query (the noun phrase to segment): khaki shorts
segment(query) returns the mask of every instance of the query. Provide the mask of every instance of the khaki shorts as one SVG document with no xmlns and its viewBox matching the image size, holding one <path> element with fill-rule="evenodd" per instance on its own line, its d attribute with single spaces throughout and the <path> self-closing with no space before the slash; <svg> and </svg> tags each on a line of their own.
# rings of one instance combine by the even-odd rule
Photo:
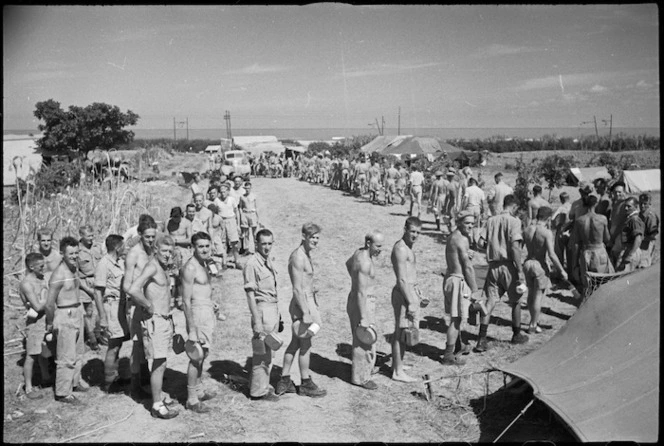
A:
<svg viewBox="0 0 664 446">
<path fill-rule="evenodd" d="M 531 259 L 524 262 L 523 268 L 527 287 L 530 289 L 546 290 L 551 284 L 547 272 L 538 260 Z"/>
<path fill-rule="evenodd" d="M 216 320 L 216 317 L 213 308 L 213 304 L 211 301 L 208 303 L 198 305 L 194 302 L 192 302 L 192 314 L 194 322 L 198 330 L 198 336 L 200 344 L 204 348 L 211 349 Z"/>
<path fill-rule="evenodd" d="M 172 346 L 172 337 L 174 332 L 174 328 L 172 318 L 154 314 L 152 317 L 141 321 L 142 335 L 143 344 L 146 358 L 149 362 L 158 359 L 167 359 L 168 353 Z"/>
<path fill-rule="evenodd" d="M 224 231 L 227 243 L 232 243 L 239 242 L 239 237 L 237 223 L 235 216 L 234 218 L 223 219 Z"/>
<path fill-rule="evenodd" d="M 124 340 L 129 340 L 129 329 L 127 321 L 126 304 L 126 300 L 117 298 L 112 297 L 106 298 L 103 304 L 108 320 L 108 329 L 110 333 L 110 339 L 116 339 L 121 338 Z"/>
<path fill-rule="evenodd" d="M 615 271 L 604 246 L 586 249 L 581 253 L 579 260 L 579 264 L 582 274 L 588 271 L 592 272 L 603 273 L 614 273 Z"/>
<path fill-rule="evenodd" d="M 46 332 L 45 319 L 47 318 L 43 315 L 37 319 L 30 318 L 28 317 L 26 321 L 26 328 L 25 332 L 26 336 L 25 341 L 25 345 L 26 355 L 40 355 L 42 351 L 42 342 L 44 339 Z"/>
<path fill-rule="evenodd" d="M 462 276 L 454 275 L 449 275 L 445 277 L 443 285 L 444 303 L 445 313 L 450 315 L 453 318 L 460 318 L 463 320 L 467 319 L 469 310 L 471 289 Z"/>
<path fill-rule="evenodd" d="M 312 321 L 316 323 L 320 326 L 322 326 L 322 322 L 318 308 L 318 306 L 315 295 L 314 293 L 310 293 L 306 292 L 305 295 L 305 299 L 312 317 Z M 303 319 L 303 312 L 299 305 L 293 296 L 289 306 L 289 311 L 292 321 L 301 320 Z"/>
<path fill-rule="evenodd" d="M 241 215 L 241 225 L 240 223 L 241 228 L 256 227 L 258 226 L 258 220 L 257 215 L 255 211 L 251 212 L 242 212 Z"/>
<path fill-rule="evenodd" d="M 421 185 L 412 185 L 411 188 L 411 198 L 416 201 L 419 202 L 421 201 L 422 197 L 423 190 Z"/>
<path fill-rule="evenodd" d="M 392 290 L 391 298 L 391 302 L 394 310 L 396 327 L 399 328 L 407 328 L 410 326 L 419 327 L 420 312 L 419 301 L 417 294 L 413 288 L 412 294 L 415 299 L 415 308 L 416 306 L 414 321 L 410 322 L 407 317 L 407 303 L 405 298 L 402 294 L 398 287 L 395 286 Z"/>
<path fill-rule="evenodd" d="M 490 262 L 485 284 L 485 291 L 488 297 L 499 300 L 503 294 L 507 292 L 508 298 L 508 303 L 513 304 L 518 303 L 522 296 L 517 293 L 516 288 L 517 286 L 518 272 L 512 261 L 500 261 L 498 262 Z"/>
</svg>

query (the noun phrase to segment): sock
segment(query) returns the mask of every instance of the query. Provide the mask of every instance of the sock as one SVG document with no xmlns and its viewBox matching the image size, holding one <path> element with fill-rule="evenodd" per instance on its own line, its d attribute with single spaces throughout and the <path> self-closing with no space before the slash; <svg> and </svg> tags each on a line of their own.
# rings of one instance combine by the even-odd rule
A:
<svg viewBox="0 0 664 446">
<path fill-rule="evenodd" d="M 488 326 L 488 324 L 480 324 L 479 334 L 479 338 L 485 338 L 487 334 Z"/>
<path fill-rule="evenodd" d="M 521 327 L 512 327 L 513 334 L 515 335 L 515 336 L 519 334 L 521 329 L 519 328 Z"/>
<path fill-rule="evenodd" d="M 197 396 L 202 396 L 204 393 L 204 391 L 202 383 L 200 383 L 196 385 L 195 388 Z"/>
<path fill-rule="evenodd" d="M 197 390 L 197 386 L 191 386 L 187 385 L 187 389 L 188 395 L 187 402 L 190 404 L 196 404 L 199 402 L 198 397 Z"/>
<path fill-rule="evenodd" d="M 454 355 L 454 344 L 447 344 L 446 347 L 444 355 L 444 357 L 453 357 Z"/>
</svg>

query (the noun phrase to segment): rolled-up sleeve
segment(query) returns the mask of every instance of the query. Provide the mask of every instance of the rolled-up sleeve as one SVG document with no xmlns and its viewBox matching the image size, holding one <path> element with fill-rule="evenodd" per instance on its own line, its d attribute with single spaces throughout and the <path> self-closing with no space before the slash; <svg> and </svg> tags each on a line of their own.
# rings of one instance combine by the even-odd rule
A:
<svg viewBox="0 0 664 446">
<path fill-rule="evenodd" d="M 102 258 L 97 266 L 95 270 L 94 279 L 94 287 L 99 288 L 106 288 L 107 284 L 108 269 L 108 265 L 105 258 Z"/>
<path fill-rule="evenodd" d="M 256 291 L 257 287 L 256 269 L 254 263 L 255 262 L 247 262 L 243 271 L 244 283 L 244 291 Z"/>
</svg>

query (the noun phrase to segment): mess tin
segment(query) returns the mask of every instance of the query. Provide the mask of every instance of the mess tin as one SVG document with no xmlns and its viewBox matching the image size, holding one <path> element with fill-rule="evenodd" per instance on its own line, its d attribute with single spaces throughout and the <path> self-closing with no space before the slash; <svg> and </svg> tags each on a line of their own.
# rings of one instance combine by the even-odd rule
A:
<svg viewBox="0 0 664 446">
<path fill-rule="evenodd" d="M 189 340 L 185 341 L 185 351 L 188 357 L 193 361 L 199 362 L 203 358 L 203 351 L 202 347 L 200 343 Z"/>
<path fill-rule="evenodd" d="M 368 345 L 372 345 L 376 342 L 378 337 L 376 331 L 373 326 L 366 327 L 361 325 L 356 328 L 356 334 L 359 340 L 363 343 Z"/>
<path fill-rule="evenodd" d="M 265 343 L 271 350 L 276 351 L 280 349 L 280 348 L 283 344 L 283 340 L 275 333 L 270 333 L 264 339 Z"/>
<path fill-rule="evenodd" d="M 307 324 L 300 320 L 298 320 L 293 322 L 292 327 L 294 334 L 300 338 L 308 338 L 313 336 L 317 334 L 321 327 L 316 323 Z"/>
</svg>

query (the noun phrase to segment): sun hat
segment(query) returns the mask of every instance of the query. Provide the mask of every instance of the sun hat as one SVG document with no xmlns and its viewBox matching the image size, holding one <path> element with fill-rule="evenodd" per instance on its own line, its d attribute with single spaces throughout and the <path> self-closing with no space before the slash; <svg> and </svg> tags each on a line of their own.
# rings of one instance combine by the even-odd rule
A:
<svg viewBox="0 0 664 446">
<path fill-rule="evenodd" d="M 462 210 L 457 216 L 457 221 L 461 221 L 465 219 L 467 217 L 473 217 L 474 220 L 475 216 L 472 212 L 471 212 L 467 210 Z"/>
<path fill-rule="evenodd" d="M 443 172 L 441 170 L 437 170 L 435 173 L 435 175 L 436 177 L 441 176 L 443 176 Z"/>
<path fill-rule="evenodd" d="M 377 340 L 377 333 L 375 329 L 371 326 L 366 327 L 361 325 L 356 328 L 356 334 L 359 340 L 363 343 L 369 345 L 373 345 Z"/>
</svg>

